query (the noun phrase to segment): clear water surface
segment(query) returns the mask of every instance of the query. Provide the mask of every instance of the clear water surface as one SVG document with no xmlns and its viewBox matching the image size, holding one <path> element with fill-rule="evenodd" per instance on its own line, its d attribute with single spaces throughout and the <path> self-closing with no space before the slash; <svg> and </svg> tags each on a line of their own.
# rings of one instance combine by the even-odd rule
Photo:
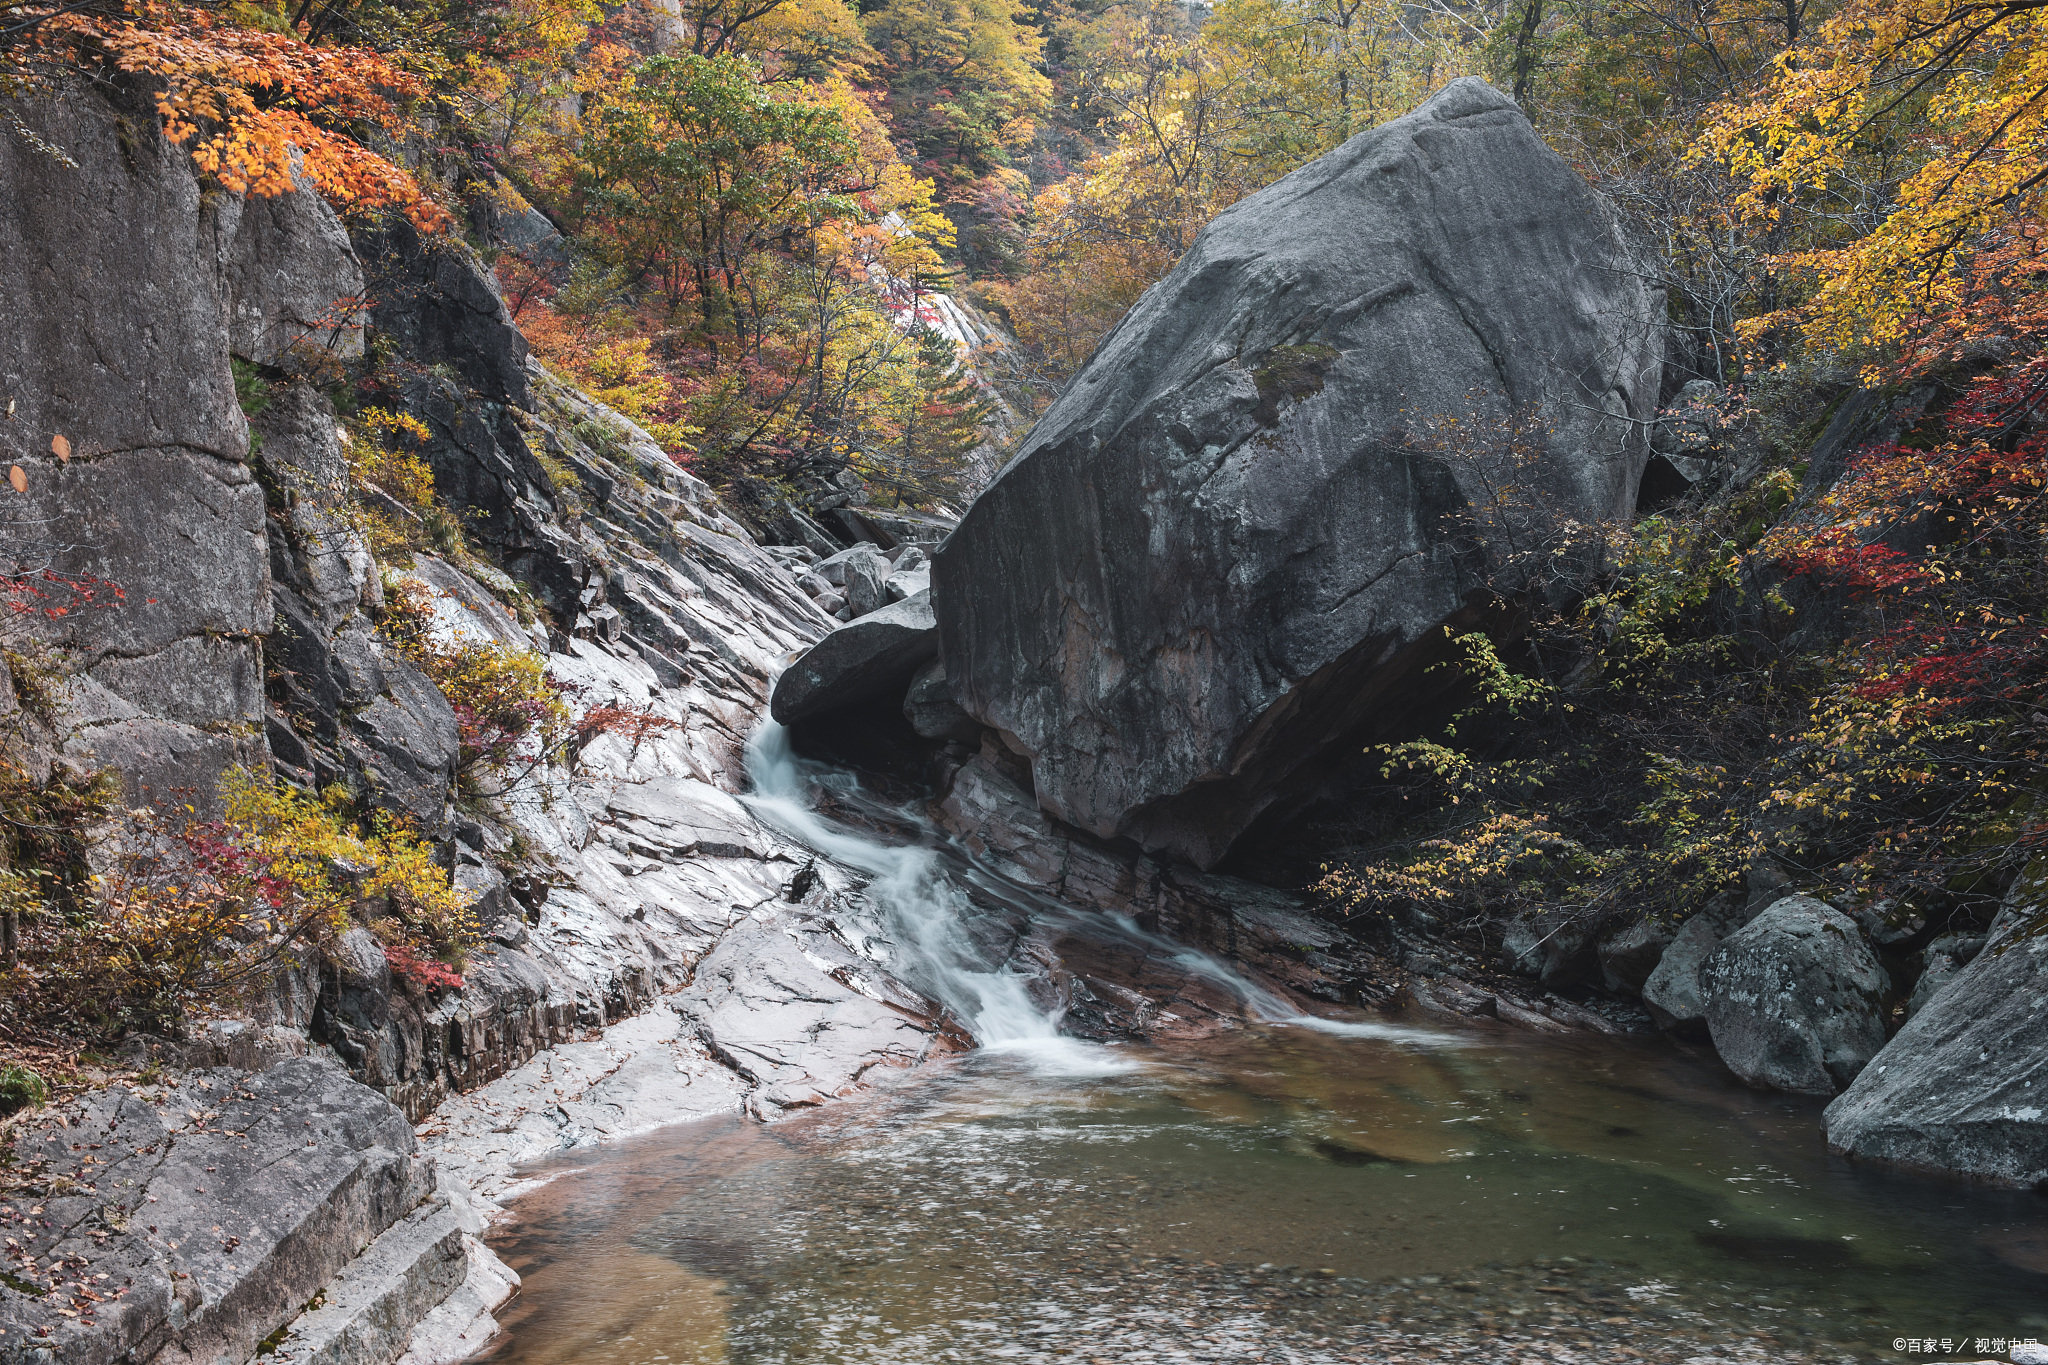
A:
<svg viewBox="0 0 2048 1365">
<path fill-rule="evenodd" d="M 487 1359 L 507 1365 L 911 1365 L 963 1361 L 1603 1361 L 1980 1359 L 1976 1343 L 2048 1336 L 2048 1198 L 1858 1167 L 1824 1152 L 1818 1101 L 1748 1091 L 1712 1060 L 1668 1041 L 1531 1035 L 1503 1027 L 1384 1017 L 1307 1020 L 1245 982 L 1246 1027 L 1199 1044 L 1100 1046 L 1062 1037 L 1009 972 L 976 957 L 969 868 L 941 848 L 889 846 L 815 816 L 802 797 L 807 783 L 849 779 L 801 764 L 770 729 L 755 747 L 758 810 L 815 848 L 867 874 L 878 924 L 902 950 L 893 966 L 971 1022 L 984 1048 L 773 1128 L 715 1119 L 556 1159 L 493 1242 L 526 1280 Z"/>
</svg>

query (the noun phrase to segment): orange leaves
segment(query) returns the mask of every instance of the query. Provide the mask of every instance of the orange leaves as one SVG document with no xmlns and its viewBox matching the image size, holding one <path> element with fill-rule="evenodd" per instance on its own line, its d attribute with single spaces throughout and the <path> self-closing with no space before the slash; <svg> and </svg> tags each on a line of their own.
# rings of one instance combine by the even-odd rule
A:
<svg viewBox="0 0 2048 1365">
<path fill-rule="evenodd" d="M 2034 0 L 1851 0 L 1803 45 L 1780 55 L 1770 88 L 1757 98 L 1719 108 L 1701 139 L 1700 150 L 1750 184 L 1737 207 L 1756 223 L 1783 224 L 1789 210 L 1803 206 L 1813 230 L 1810 249 L 1785 255 L 1780 262 L 1810 276 L 1814 287 L 1800 319 L 1810 342 L 1851 352 L 1912 350 L 1920 331 L 1970 307 L 1980 255 L 2041 217 L 2048 183 L 2048 6 Z"/>
<path fill-rule="evenodd" d="M 280 134 L 299 148 L 305 173 L 339 211 L 393 209 L 400 211 L 423 233 L 436 233 L 447 229 L 454 221 L 446 209 L 425 195 L 409 173 L 348 138 L 322 130 L 305 117 L 287 110 L 262 116 L 274 124 Z"/>
<path fill-rule="evenodd" d="M 452 220 L 446 210 L 427 197 L 408 173 L 329 125 L 367 124 L 397 135 L 406 129 L 399 103 L 425 93 L 418 80 L 371 51 L 355 48 L 318 48 L 289 35 L 223 26 L 202 9 L 153 4 L 125 20 L 78 19 L 75 28 L 104 47 L 123 71 L 155 78 L 163 84 L 156 98 L 168 139 L 189 147 L 197 167 L 232 192 L 271 197 L 294 189 L 294 152 L 306 177 L 340 210 L 401 210 L 423 231 L 440 231 Z"/>
</svg>

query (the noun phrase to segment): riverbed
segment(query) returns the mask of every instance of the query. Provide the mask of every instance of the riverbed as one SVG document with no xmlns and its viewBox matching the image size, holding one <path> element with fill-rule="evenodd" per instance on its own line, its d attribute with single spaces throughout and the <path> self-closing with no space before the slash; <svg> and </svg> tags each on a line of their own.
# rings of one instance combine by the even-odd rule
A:
<svg viewBox="0 0 2048 1365">
<path fill-rule="evenodd" d="M 884 801 L 850 772 L 800 758 L 769 724 L 748 753 L 755 815 L 858 879 L 850 940 L 974 1034 L 976 1050 L 904 1072 L 870 1071 L 864 1093 L 770 1124 L 707 1118 L 543 1162 L 491 1244 L 525 1279 L 486 1358 L 498 1365 L 931 1365 L 941 1362 L 1398 1362 L 1442 1359 L 1687 1362 L 1978 1360 L 2048 1332 L 2048 1198 L 1856 1166 L 1824 1151 L 1820 1101 L 1743 1088 L 1711 1054 L 1660 1036 L 1532 1034 L 1495 1022 L 1328 1010 L 1284 997 L 1226 963 L 1148 934 L 1127 918 L 1073 909 L 1006 879 L 922 820 L 916 801 Z M 1117 945 L 1207 984 L 1203 1026 L 1120 1043 L 1069 1038 L 1020 927 L 1058 922 L 1066 938 Z"/>
<path fill-rule="evenodd" d="M 639 1365 L 913 1365 L 960 1361 L 1849 1360 L 1982 1359 L 1976 1343 L 2048 1336 L 2048 1199 L 1853 1166 L 1824 1153 L 1817 1101 L 1747 1091 L 1713 1062 L 1668 1041 L 1530 1035 L 1500 1027 L 1359 1015 L 1328 1029 L 1256 1023 L 1184 1048 L 1028 1040 L 919 1070 L 865 1096 L 772 1126 L 711 1119 L 553 1161 L 493 1245 L 526 1279 L 489 1359 L 507 1365 L 581 1361 Z"/>
</svg>

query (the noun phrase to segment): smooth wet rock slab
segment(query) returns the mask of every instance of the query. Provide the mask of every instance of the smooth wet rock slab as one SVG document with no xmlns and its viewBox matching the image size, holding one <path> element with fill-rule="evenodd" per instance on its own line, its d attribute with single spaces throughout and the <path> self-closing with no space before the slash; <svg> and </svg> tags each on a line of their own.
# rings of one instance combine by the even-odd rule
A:
<svg viewBox="0 0 2048 1365">
<path fill-rule="evenodd" d="M 737 925 L 699 965 L 692 985 L 677 997 L 677 1007 L 688 1014 L 698 1041 L 751 1087 L 745 1107 L 758 1118 L 772 1118 L 852 1093 L 872 1068 L 914 1066 L 935 1051 L 955 1051 L 963 1040 L 936 1005 L 899 992 L 896 1000 L 873 998 L 853 986 L 852 959 L 836 964 L 801 946 L 778 916 Z"/>
</svg>

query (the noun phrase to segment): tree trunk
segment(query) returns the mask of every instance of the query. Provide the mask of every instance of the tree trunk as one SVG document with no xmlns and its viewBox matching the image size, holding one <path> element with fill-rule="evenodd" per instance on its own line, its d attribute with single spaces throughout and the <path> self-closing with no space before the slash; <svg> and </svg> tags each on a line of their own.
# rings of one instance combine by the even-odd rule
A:
<svg viewBox="0 0 2048 1365">
<path fill-rule="evenodd" d="M 1515 44 L 1513 98 L 1519 103 L 1525 104 L 1536 60 L 1536 38 L 1542 15 L 1543 0 L 1526 0 Z"/>
</svg>

